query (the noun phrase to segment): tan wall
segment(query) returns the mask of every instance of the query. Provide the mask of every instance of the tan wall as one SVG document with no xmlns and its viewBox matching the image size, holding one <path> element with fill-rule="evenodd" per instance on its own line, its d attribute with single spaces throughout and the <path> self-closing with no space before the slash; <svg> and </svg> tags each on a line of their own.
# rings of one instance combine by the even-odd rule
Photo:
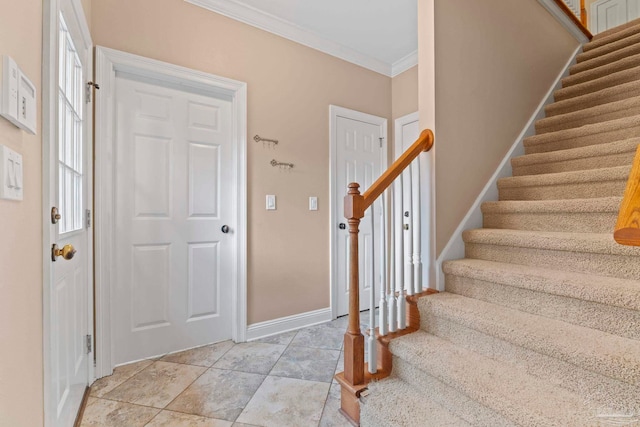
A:
<svg viewBox="0 0 640 427">
<path fill-rule="evenodd" d="M 435 46 L 436 216 L 436 255 L 440 253 L 472 204 L 549 89 L 578 44 L 536 0 L 517 1 L 489 0 L 474 3 L 467 0 L 448 0 L 435 3 Z M 422 88 L 422 78 L 429 79 L 426 72 L 420 76 Z M 430 24 L 421 17 L 421 26 Z M 421 63 L 428 58 L 420 57 Z"/>
<path fill-rule="evenodd" d="M 411 113 L 418 111 L 418 66 L 414 66 L 406 71 L 392 78 L 392 116 L 393 120 Z"/>
<path fill-rule="evenodd" d="M 42 300 L 41 149 L 41 137 L 28 135 L 0 117 L 0 143 L 22 154 L 24 171 L 24 201 L 0 200 L 0 311 L 0 426 L 32 427 L 43 425 Z M 42 0 L 0 0 L 0 53 L 12 56 L 38 89 L 38 105 L 40 107 L 42 39 Z M 40 111 L 38 111 L 38 129 L 40 129 Z"/>
<path fill-rule="evenodd" d="M 387 118 L 391 118 L 391 79 L 338 59 L 178 0 L 104 0 L 93 3 L 93 37 L 96 44 L 247 82 L 248 86 L 248 134 L 278 139 L 280 143 L 275 151 L 249 140 L 248 145 L 248 267 L 248 323 L 253 323 L 328 307 L 330 291 L 329 266 L 329 105 L 334 104 Z M 272 158 L 296 164 L 291 173 L 283 173 L 268 164 Z M 264 210 L 266 194 L 276 194 L 278 210 L 273 213 Z M 309 196 L 319 196 L 319 212 L 307 211 Z"/>
</svg>

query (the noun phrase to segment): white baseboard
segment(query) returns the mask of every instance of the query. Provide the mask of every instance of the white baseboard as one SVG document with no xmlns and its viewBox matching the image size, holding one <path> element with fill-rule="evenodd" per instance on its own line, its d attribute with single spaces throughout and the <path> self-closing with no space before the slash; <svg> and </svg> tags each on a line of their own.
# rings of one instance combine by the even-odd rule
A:
<svg viewBox="0 0 640 427">
<path fill-rule="evenodd" d="M 437 290 L 444 291 L 444 274 L 441 269 L 443 261 L 465 258 L 465 247 L 462 237 L 463 230 L 481 228 L 483 223 L 481 205 L 485 202 L 498 200 L 498 194 L 497 183 L 498 179 L 512 175 L 511 159 L 518 156 L 524 155 L 524 139 L 535 134 L 535 121 L 545 117 L 544 106 L 554 102 L 553 93 L 562 87 L 561 79 L 569 75 L 569 68 L 576 63 L 576 57 L 582 50 L 582 46 L 579 46 L 571 57 L 538 107 L 512 146 L 503 159 L 495 172 L 483 189 L 459 225 L 436 261 L 436 278 Z"/>
<path fill-rule="evenodd" d="M 247 341 L 251 341 L 311 326 L 327 322 L 332 320 L 331 308 L 327 308 L 308 312 L 276 319 L 268 321 L 256 323 L 248 326 L 246 335 Z"/>
</svg>

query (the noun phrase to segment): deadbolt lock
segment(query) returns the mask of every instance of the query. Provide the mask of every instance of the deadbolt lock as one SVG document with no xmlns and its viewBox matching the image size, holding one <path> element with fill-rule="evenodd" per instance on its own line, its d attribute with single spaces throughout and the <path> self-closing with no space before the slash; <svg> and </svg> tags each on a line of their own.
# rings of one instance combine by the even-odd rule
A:
<svg viewBox="0 0 640 427">
<path fill-rule="evenodd" d="M 53 206 L 51 210 L 51 223 L 56 225 L 61 218 L 61 216 L 57 207 Z"/>
<path fill-rule="evenodd" d="M 52 253 L 51 257 L 54 262 L 57 260 L 57 257 L 62 256 L 66 260 L 71 260 L 74 256 L 77 251 L 71 244 L 64 245 L 60 250 L 57 244 L 52 244 Z"/>
</svg>

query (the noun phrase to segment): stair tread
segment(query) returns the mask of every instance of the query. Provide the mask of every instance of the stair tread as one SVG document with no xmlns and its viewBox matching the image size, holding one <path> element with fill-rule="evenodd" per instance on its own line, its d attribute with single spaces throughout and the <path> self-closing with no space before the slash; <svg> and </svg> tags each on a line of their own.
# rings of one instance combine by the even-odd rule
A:
<svg viewBox="0 0 640 427">
<path fill-rule="evenodd" d="M 630 152 L 634 154 L 640 142 L 640 137 L 638 138 L 633 138 L 607 143 L 575 148 L 541 153 L 533 153 L 513 158 L 511 162 L 514 167 L 536 164 L 547 163 L 571 160 L 582 159 L 610 154 L 617 154 Z"/>
<path fill-rule="evenodd" d="M 599 124 L 609 119 L 601 119 L 607 114 L 618 114 L 616 115 L 626 114 L 624 118 L 635 114 L 631 113 L 623 113 L 636 108 L 640 107 L 640 96 L 636 96 L 617 101 L 582 109 L 577 111 L 565 113 L 538 120 L 536 123 L 536 128 L 540 134 L 546 129 L 561 126 L 566 126 L 563 128 L 573 128 L 585 125 L 575 125 L 575 122 L 583 122 L 590 119 L 591 124 Z"/>
<path fill-rule="evenodd" d="M 447 409 L 427 398 L 416 388 L 397 377 L 392 377 L 369 384 L 369 394 L 363 401 L 361 418 L 371 422 L 367 417 L 371 416 L 371 412 L 375 412 L 375 420 L 382 426 L 425 427 L 431 426 L 436 427 L 466 427 L 471 425 L 455 415 Z M 410 412 L 406 408 L 411 408 Z"/>
<path fill-rule="evenodd" d="M 419 307 L 422 314 L 427 310 L 455 322 L 514 344 L 537 352 L 632 385 L 640 385 L 640 341 L 622 337 L 597 330 L 569 323 L 556 319 L 540 316 L 479 300 L 444 292 L 427 298 L 420 298 Z"/>
<path fill-rule="evenodd" d="M 585 425 L 589 415 L 582 398 L 568 391 L 529 375 L 514 367 L 501 363 L 455 345 L 445 340 L 421 331 L 391 341 L 392 352 L 402 360 L 415 366 L 423 371 L 456 389 L 488 408 L 493 410 L 518 425 Z"/>
<path fill-rule="evenodd" d="M 504 188 L 557 185 L 573 183 L 601 182 L 622 180 L 627 181 L 631 169 L 631 165 L 625 165 L 603 168 L 562 172 L 533 175 L 515 176 L 500 178 L 497 184 L 499 189 Z"/>
<path fill-rule="evenodd" d="M 614 241 L 611 233 L 581 233 L 519 230 L 503 229 L 472 229 L 463 231 L 463 239 L 465 243 L 488 244 L 492 245 L 542 249 L 573 252 L 585 252 L 618 255 L 640 256 L 640 248 L 621 245 Z"/>
<path fill-rule="evenodd" d="M 579 199 L 555 200 L 536 200 L 514 201 L 494 201 L 484 202 L 481 207 L 482 213 L 589 213 L 612 212 L 618 212 L 622 197 L 601 197 L 603 198 Z"/>
<path fill-rule="evenodd" d="M 461 259 L 443 262 L 443 269 L 445 273 L 488 281 L 505 285 L 543 292 L 550 294 L 589 301 L 632 310 L 640 310 L 640 285 L 637 281 L 625 279 L 557 270 L 532 266 L 528 266 L 474 259 Z"/>
<path fill-rule="evenodd" d="M 590 50 L 598 46 L 609 43 L 616 40 L 627 37 L 640 31 L 640 18 L 628 22 L 622 25 L 610 29 L 594 35 L 592 41 L 585 44 L 585 50 Z"/>
<path fill-rule="evenodd" d="M 618 84 L 626 83 L 630 81 L 634 81 L 640 79 L 640 66 L 614 72 L 605 76 L 563 88 L 554 92 L 555 99 L 560 100 L 582 95 L 583 94 L 595 91 Z"/>
<path fill-rule="evenodd" d="M 550 143 L 559 140 L 578 138 L 582 136 L 591 136 L 616 130 L 623 128 L 628 128 L 636 126 L 640 126 L 640 115 L 636 115 L 594 124 L 590 124 L 577 128 L 566 129 L 533 136 L 525 138 L 523 146 L 528 147 Z M 612 141 L 603 141 L 606 142 L 614 142 Z"/>
<path fill-rule="evenodd" d="M 556 101 L 550 104 L 545 107 L 546 116 L 551 117 L 569 112 L 577 111 L 597 105 L 603 105 L 618 100 L 625 99 L 635 94 L 640 93 L 640 80 L 623 83 L 616 86 L 604 88 L 599 90 L 587 93 L 564 100 Z M 611 100 L 608 98 L 614 98 Z"/>
<path fill-rule="evenodd" d="M 630 57 L 638 53 L 640 38 L 640 32 L 626 38 L 607 44 L 595 49 L 580 54 L 576 56 L 577 64 L 570 68 L 572 76 L 576 74 L 580 71 L 591 68 L 597 63 L 596 67 L 601 65 L 610 66 L 614 64 L 618 60 Z M 574 74 L 574 70 L 578 70 Z"/>
</svg>

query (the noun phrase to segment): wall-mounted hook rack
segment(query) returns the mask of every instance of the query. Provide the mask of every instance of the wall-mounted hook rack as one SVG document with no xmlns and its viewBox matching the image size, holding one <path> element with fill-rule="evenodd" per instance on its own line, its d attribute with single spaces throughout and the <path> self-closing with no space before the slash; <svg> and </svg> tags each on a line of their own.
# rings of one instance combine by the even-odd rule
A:
<svg viewBox="0 0 640 427">
<path fill-rule="evenodd" d="M 278 167 L 282 169 L 290 170 L 291 169 L 295 166 L 294 165 L 293 163 L 280 162 L 274 159 L 269 163 L 274 167 Z"/>
<path fill-rule="evenodd" d="M 264 147 L 266 143 L 270 147 L 278 145 L 279 141 L 274 139 L 264 138 L 260 137 L 259 135 L 255 135 L 253 139 L 256 143 L 261 142 L 262 142 Z"/>
</svg>

